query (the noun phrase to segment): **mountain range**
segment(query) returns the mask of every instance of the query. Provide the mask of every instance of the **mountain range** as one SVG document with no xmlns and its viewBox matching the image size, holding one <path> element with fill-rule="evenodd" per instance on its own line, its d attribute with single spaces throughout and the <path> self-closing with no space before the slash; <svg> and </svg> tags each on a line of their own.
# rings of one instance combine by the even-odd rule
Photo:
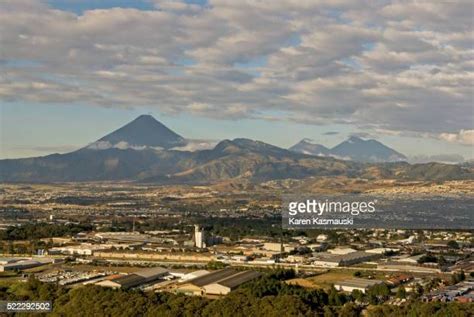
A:
<svg viewBox="0 0 474 317">
<path fill-rule="evenodd" d="M 342 160 L 332 156 L 333 152 L 342 157 L 361 157 L 358 145 L 362 147 L 362 152 L 372 148 L 385 150 L 377 153 L 378 157 L 391 157 L 395 151 L 381 147 L 379 142 L 366 141 L 352 138 L 330 150 L 318 145 L 304 149 L 305 143 L 289 150 L 258 141 L 240 138 L 221 141 L 211 148 L 189 151 L 189 146 L 193 141 L 180 136 L 150 116 L 144 114 L 123 127 L 76 151 L 64 154 L 56 154 L 32 158 L 0 160 L 0 182 L 40 182 L 105 181 L 132 181 L 163 184 L 206 184 L 232 180 L 248 180 L 254 182 L 284 179 L 301 179 L 320 176 L 341 176 L 371 179 L 432 180 L 459 179 L 471 179 L 473 175 L 472 168 L 465 166 L 435 163 L 411 165 L 405 162 L 375 163 L 359 162 L 355 160 Z M 330 155 L 318 156 L 325 148 Z M 319 148 L 320 152 L 310 152 Z"/>
<path fill-rule="evenodd" d="M 313 143 L 308 139 L 304 139 L 288 149 L 289 150 L 306 154 L 318 156 L 328 156 L 340 159 L 367 162 L 393 162 L 406 161 L 407 157 L 400 153 L 373 139 L 366 140 L 352 135 L 349 139 L 330 149 L 322 145 Z"/>
</svg>

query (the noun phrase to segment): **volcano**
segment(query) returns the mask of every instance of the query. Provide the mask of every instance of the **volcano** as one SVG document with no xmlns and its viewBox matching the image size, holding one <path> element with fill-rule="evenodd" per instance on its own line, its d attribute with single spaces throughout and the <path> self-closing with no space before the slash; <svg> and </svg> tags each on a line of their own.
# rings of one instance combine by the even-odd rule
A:
<svg viewBox="0 0 474 317">
<path fill-rule="evenodd" d="M 152 149 L 169 149 L 174 147 L 178 147 L 186 145 L 187 141 L 181 136 L 177 134 L 150 115 L 140 115 L 139 117 L 120 128 L 101 138 L 87 147 L 89 149 L 103 150 L 112 148 L 125 149 L 135 149 L 135 150 L 151 148 Z"/>
</svg>

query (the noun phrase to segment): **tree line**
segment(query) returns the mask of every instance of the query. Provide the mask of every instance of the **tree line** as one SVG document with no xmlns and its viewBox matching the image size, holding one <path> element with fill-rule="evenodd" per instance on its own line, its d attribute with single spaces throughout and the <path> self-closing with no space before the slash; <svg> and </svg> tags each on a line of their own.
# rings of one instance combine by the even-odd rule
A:
<svg viewBox="0 0 474 317">
<path fill-rule="evenodd" d="M 27 281 L 0 286 L 0 300 L 53 300 L 53 311 L 50 316 L 171 316 L 176 317 L 209 316 L 235 317 L 260 316 L 280 317 L 287 316 L 322 316 L 326 317 L 337 316 L 366 316 L 370 317 L 389 316 L 419 316 L 423 317 L 460 316 L 468 316 L 474 309 L 474 304 L 448 303 L 423 303 L 415 300 L 408 305 L 396 306 L 383 304 L 363 305 L 356 302 L 352 295 L 343 294 L 332 288 L 329 292 L 319 289 L 307 289 L 294 285 L 289 285 L 281 280 L 287 276 L 284 272 L 272 272 L 246 284 L 226 296 L 216 300 L 179 294 L 144 292 L 136 290 L 115 290 L 92 285 L 69 289 L 53 284 L 43 283 L 31 276 Z M 387 290 L 381 289 L 372 291 L 378 296 Z"/>
</svg>

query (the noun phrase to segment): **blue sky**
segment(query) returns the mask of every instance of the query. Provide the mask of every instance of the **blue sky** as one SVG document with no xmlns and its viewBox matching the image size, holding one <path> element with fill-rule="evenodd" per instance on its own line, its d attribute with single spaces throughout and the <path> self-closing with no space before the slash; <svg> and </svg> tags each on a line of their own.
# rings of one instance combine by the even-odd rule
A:
<svg viewBox="0 0 474 317">
<path fill-rule="evenodd" d="M 0 19 L 2 26 L 2 56 L 0 60 L 1 139 L 0 158 L 28 157 L 58 152 L 63 153 L 90 143 L 144 113 L 149 113 L 184 137 L 207 139 L 246 137 L 288 147 L 305 137 L 327 146 L 334 146 L 352 134 L 367 134 L 409 156 L 421 155 L 458 154 L 472 160 L 474 135 L 473 124 L 472 70 L 467 66 L 472 60 L 472 39 L 469 32 L 471 2 L 406 4 L 395 2 L 370 2 L 357 6 L 350 1 L 327 3 L 264 2 L 139 0 L 17 0 L 0 2 Z"/>
</svg>

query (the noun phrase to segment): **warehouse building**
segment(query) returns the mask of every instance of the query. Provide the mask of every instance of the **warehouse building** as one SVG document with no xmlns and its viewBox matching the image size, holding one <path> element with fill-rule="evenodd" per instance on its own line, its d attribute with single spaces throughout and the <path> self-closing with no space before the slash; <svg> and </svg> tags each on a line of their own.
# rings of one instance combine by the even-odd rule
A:
<svg viewBox="0 0 474 317">
<path fill-rule="evenodd" d="M 0 272 L 9 271 L 17 271 L 24 270 L 44 265 L 54 263 L 55 261 L 54 259 L 50 258 L 43 258 L 37 257 L 39 258 L 29 259 L 20 259 L 16 260 L 15 258 L 11 258 L 3 260 L 2 263 L 6 263 L 2 265 L 0 265 Z"/>
<path fill-rule="evenodd" d="M 243 271 L 231 276 L 215 282 L 211 284 L 206 285 L 203 287 L 206 295 L 226 295 L 236 288 L 244 283 L 252 280 L 260 276 L 261 274 L 260 272 L 252 271 Z"/>
<path fill-rule="evenodd" d="M 313 263 L 315 266 L 332 267 L 347 266 L 367 261 L 373 260 L 381 256 L 378 254 L 373 254 L 361 251 L 352 252 L 352 253 L 336 255 L 325 253 L 316 255 L 318 256 Z"/>
<path fill-rule="evenodd" d="M 116 277 L 112 279 L 108 280 L 103 280 L 95 284 L 100 286 L 114 288 L 128 289 L 141 286 L 158 280 L 169 274 L 168 273 L 168 270 L 158 267 L 152 267 L 154 268 L 149 268 L 138 271 L 131 274 Z"/>
<path fill-rule="evenodd" d="M 228 268 L 221 270 L 212 272 L 187 281 L 178 285 L 175 291 L 178 293 L 183 293 L 189 295 L 197 295 L 201 296 L 206 295 L 224 295 L 228 293 L 244 283 L 256 278 L 261 275 L 259 272 L 251 271 L 238 271 Z"/>
<path fill-rule="evenodd" d="M 343 291 L 350 292 L 357 290 L 361 291 L 362 293 L 366 293 L 368 289 L 376 285 L 382 284 L 384 282 L 380 280 L 373 280 L 357 278 L 353 278 L 355 279 L 350 279 L 335 283 L 334 286 L 337 290 Z"/>
<path fill-rule="evenodd" d="M 181 277 L 180 282 L 182 282 L 190 280 L 206 275 L 210 273 L 209 271 L 205 270 L 199 270 L 187 274 L 183 274 Z"/>
</svg>

